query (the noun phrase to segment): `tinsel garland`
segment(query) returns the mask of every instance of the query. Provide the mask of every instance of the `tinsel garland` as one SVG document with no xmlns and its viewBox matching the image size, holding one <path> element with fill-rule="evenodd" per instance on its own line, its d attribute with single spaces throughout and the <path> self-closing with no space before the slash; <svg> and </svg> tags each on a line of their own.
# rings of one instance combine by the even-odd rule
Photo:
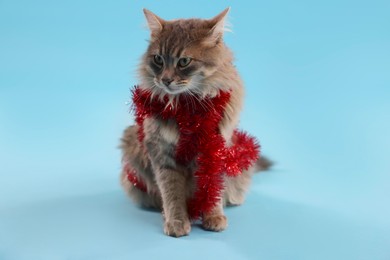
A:
<svg viewBox="0 0 390 260">
<path fill-rule="evenodd" d="M 134 186 L 143 192 L 147 192 L 147 187 L 146 185 L 140 178 L 137 174 L 136 170 L 129 165 L 129 163 L 125 163 L 123 167 L 124 167 L 124 171 L 126 172 L 128 181 Z"/>
<path fill-rule="evenodd" d="M 151 116 L 164 120 L 173 119 L 176 121 L 180 135 L 177 147 L 175 153 L 177 163 L 185 165 L 191 161 L 196 159 L 197 169 L 194 174 L 196 181 L 196 190 L 194 196 L 188 203 L 188 212 L 192 219 L 197 219 L 201 217 L 203 213 L 208 213 L 215 207 L 221 198 L 224 184 L 224 173 L 231 177 L 236 176 L 253 165 L 260 155 L 260 147 L 255 138 L 242 131 L 235 130 L 232 141 L 232 146 L 227 146 L 219 130 L 219 125 L 222 119 L 225 108 L 230 98 L 230 92 L 225 92 L 221 91 L 218 96 L 211 98 L 207 97 L 202 99 L 198 96 L 196 104 L 188 97 L 182 95 L 176 100 L 170 103 L 168 97 L 160 98 L 156 97 L 152 97 L 151 93 L 136 86 L 132 91 L 133 106 L 135 114 L 135 121 L 139 126 L 138 139 L 142 145 L 145 135 L 142 122 L 147 118 Z M 128 170 L 128 180 L 134 185 L 142 188 L 146 186 L 140 182 L 134 173 Z"/>
</svg>

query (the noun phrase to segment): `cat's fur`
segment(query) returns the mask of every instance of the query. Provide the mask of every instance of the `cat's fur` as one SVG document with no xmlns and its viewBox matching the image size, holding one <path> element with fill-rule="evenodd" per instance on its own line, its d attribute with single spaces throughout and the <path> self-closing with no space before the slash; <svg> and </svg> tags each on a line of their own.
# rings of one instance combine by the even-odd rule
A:
<svg viewBox="0 0 390 260">
<path fill-rule="evenodd" d="M 231 144 L 231 138 L 234 130 L 237 126 L 239 118 L 239 113 L 242 107 L 244 91 L 243 84 L 233 64 L 233 55 L 222 40 L 225 21 L 229 8 L 210 20 L 194 19 L 184 19 L 169 21 L 165 21 L 149 11 L 144 9 L 145 14 L 151 34 L 150 44 L 141 62 L 139 69 L 140 88 L 149 90 L 156 96 L 168 96 L 172 102 L 178 95 L 189 95 L 189 102 L 196 102 L 203 97 L 214 97 L 221 91 L 231 91 L 231 97 L 225 111 L 219 129 L 227 144 Z M 141 146 L 137 137 L 138 125 L 127 127 L 122 138 L 123 163 L 131 165 L 145 182 L 148 192 L 144 192 L 135 187 L 128 181 L 125 170 L 121 175 L 122 184 L 127 193 L 141 206 L 162 209 L 164 217 L 164 232 L 168 235 L 176 237 L 186 235 L 190 232 L 191 226 L 187 211 L 186 202 L 193 194 L 195 190 L 195 182 L 193 176 L 196 166 L 195 161 L 189 165 L 181 165 L 175 162 L 175 149 L 179 139 L 179 134 L 176 122 L 172 120 L 166 121 L 152 117 L 146 119 L 143 124 L 145 136 Z M 219 232 L 227 227 L 227 220 L 223 212 L 223 205 L 238 205 L 243 203 L 245 194 L 251 181 L 251 176 L 254 171 L 268 168 L 269 162 L 265 159 L 261 159 L 250 169 L 237 177 L 225 177 L 224 195 L 219 204 L 209 213 L 202 216 L 202 224 L 205 229 Z M 179 59 L 188 57 L 192 59 L 188 65 L 179 67 Z"/>
</svg>

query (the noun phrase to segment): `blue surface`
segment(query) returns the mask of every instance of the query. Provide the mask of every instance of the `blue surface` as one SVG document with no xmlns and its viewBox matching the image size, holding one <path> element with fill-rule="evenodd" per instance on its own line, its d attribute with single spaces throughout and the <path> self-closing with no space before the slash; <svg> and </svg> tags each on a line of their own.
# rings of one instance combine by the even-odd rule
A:
<svg viewBox="0 0 390 260">
<path fill-rule="evenodd" d="M 216 259 L 390 259 L 390 162 L 390 1 L 248 1 L 244 2 L 178 1 L 20 1 L 0 0 L 0 259 Z M 161 214 L 138 209 L 125 197 L 119 186 L 120 152 L 116 147 L 122 131 L 133 119 L 128 113 L 129 88 L 136 83 L 135 72 L 139 58 L 145 50 L 148 31 L 142 27 L 145 23 L 141 7 L 146 7 L 167 19 L 182 17 L 211 17 L 231 5 L 230 21 L 234 32 L 226 34 L 226 41 L 236 54 L 238 67 L 247 86 L 246 104 L 242 115 L 241 126 L 261 139 L 264 153 L 277 162 L 272 172 L 256 175 L 245 205 L 225 210 L 231 224 L 224 233 L 207 233 L 195 225 L 189 237 L 174 239 L 163 235 Z"/>
</svg>

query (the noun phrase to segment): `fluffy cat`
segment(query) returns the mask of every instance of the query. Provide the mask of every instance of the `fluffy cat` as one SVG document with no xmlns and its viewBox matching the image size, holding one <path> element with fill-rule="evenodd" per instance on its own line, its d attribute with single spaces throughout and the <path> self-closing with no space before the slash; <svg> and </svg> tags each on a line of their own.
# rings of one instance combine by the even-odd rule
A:
<svg viewBox="0 0 390 260">
<path fill-rule="evenodd" d="M 221 91 L 230 91 L 230 96 L 218 128 L 227 146 L 232 144 L 234 131 L 238 124 L 240 111 L 242 107 L 244 91 L 243 84 L 233 64 L 233 54 L 223 42 L 223 34 L 228 8 L 212 19 L 183 19 L 166 21 L 144 8 L 144 12 L 151 34 L 149 45 L 139 67 L 139 88 L 150 92 L 152 96 L 159 97 L 161 101 L 167 100 L 167 104 L 174 104 L 178 97 L 185 95 L 192 97 L 188 102 L 199 102 L 203 99 L 216 97 Z M 165 120 L 155 117 L 149 117 L 142 122 L 143 140 L 139 139 L 140 126 L 136 124 L 127 128 L 121 140 L 124 168 L 121 175 L 121 181 L 125 190 L 136 203 L 144 207 L 162 209 L 164 218 L 164 231 L 167 235 L 177 237 L 188 235 L 191 228 L 191 224 L 187 209 L 187 200 L 192 197 L 196 188 L 193 174 L 197 166 L 195 160 L 184 166 L 175 160 L 175 152 L 180 136 L 177 124 L 174 120 Z M 202 225 L 206 230 L 221 231 L 227 227 L 227 220 L 223 211 L 223 205 L 238 205 L 243 203 L 245 194 L 250 184 L 253 172 L 266 169 L 270 166 L 270 162 L 262 157 L 253 166 L 236 177 L 224 177 L 224 188 L 222 197 L 214 208 L 202 216 Z M 128 168 L 129 164 L 134 171 L 134 182 L 129 181 Z M 136 183 L 139 178 L 144 183 Z"/>
</svg>

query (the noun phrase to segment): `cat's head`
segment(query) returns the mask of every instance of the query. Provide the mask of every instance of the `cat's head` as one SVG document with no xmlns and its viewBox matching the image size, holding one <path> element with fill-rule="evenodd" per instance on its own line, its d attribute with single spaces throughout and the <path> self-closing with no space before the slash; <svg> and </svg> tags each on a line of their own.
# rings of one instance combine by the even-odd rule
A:
<svg viewBox="0 0 390 260">
<path fill-rule="evenodd" d="M 145 16 L 151 33 L 148 50 L 143 57 L 140 66 L 140 78 L 142 87 L 150 90 L 154 93 L 161 95 L 165 95 L 176 96 L 183 93 L 193 93 L 203 95 L 212 93 L 218 91 L 218 85 L 207 83 L 221 68 L 232 61 L 232 55 L 223 42 L 223 33 L 225 26 L 225 20 L 229 7 L 218 15 L 211 19 L 182 19 L 167 21 L 159 17 L 148 10 L 144 9 Z"/>
</svg>

